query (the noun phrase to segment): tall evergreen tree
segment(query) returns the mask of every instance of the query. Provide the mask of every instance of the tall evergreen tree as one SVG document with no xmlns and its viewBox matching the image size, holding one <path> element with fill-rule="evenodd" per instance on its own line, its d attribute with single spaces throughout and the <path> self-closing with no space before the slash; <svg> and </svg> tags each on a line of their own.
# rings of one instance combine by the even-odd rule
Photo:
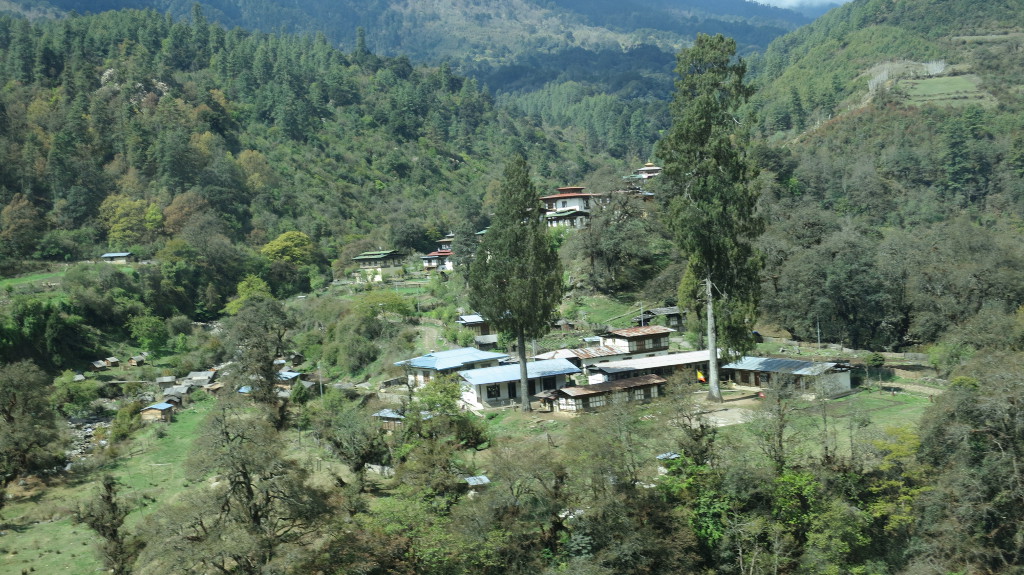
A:
<svg viewBox="0 0 1024 575">
<path fill-rule="evenodd" d="M 764 225 L 756 210 L 757 192 L 748 184 L 755 171 L 747 158 L 748 124 L 741 120 L 739 110 L 752 91 L 743 83 L 746 65 L 736 58 L 736 42 L 730 38 L 701 34 L 692 47 L 681 51 L 677 59 L 677 90 L 671 108 L 673 123 L 668 135 L 658 143 L 658 154 L 663 160 L 671 222 L 680 247 L 689 259 L 688 276 L 702 283 L 709 349 L 717 350 L 719 332 L 723 337 L 722 348 L 742 352 L 753 345 L 750 329 L 759 295 L 758 279 L 762 261 L 752 243 L 761 233 Z M 716 353 L 711 353 L 709 373 L 710 398 L 721 402 Z M 692 295 L 685 282 L 680 297 Z"/>
<path fill-rule="evenodd" d="M 527 160 L 521 154 L 512 158 L 507 165 L 491 225 L 484 237 L 470 266 L 468 279 L 471 305 L 501 332 L 515 335 L 520 365 L 520 394 L 523 411 L 531 410 L 527 384 L 526 339 L 543 335 L 562 295 L 562 269 L 554 246 L 546 230 L 539 194 L 531 181 Z"/>
</svg>

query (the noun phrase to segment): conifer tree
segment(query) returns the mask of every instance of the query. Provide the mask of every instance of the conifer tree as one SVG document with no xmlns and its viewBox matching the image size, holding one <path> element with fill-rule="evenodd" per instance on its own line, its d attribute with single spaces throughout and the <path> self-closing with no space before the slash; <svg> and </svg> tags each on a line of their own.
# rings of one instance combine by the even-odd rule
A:
<svg viewBox="0 0 1024 575">
<path fill-rule="evenodd" d="M 520 395 L 523 411 L 531 410 L 527 382 L 526 339 L 543 335 L 562 295 L 562 269 L 554 246 L 546 230 L 539 194 L 530 179 L 529 167 L 524 156 L 516 155 L 507 164 L 491 224 L 470 266 L 468 279 L 471 305 L 500 331 L 515 336 L 520 364 Z"/>
<path fill-rule="evenodd" d="M 700 34 L 692 48 L 684 49 L 677 57 L 677 89 L 671 108 L 672 128 L 658 146 L 658 154 L 663 161 L 670 218 L 679 246 L 689 259 L 687 276 L 702 283 L 710 354 L 709 379 L 711 400 L 721 401 L 716 350 L 718 346 L 717 334 L 723 336 L 722 347 L 726 352 L 750 350 L 753 342 L 750 328 L 759 295 L 759 274 L 762 262 L 752 243 L 763 231 L 763 221 L 756 212 L 757 193 L 749 184 L 755 171 L 747 158 L 748 124 L 740 118 L 740 108 L 752 91 L 744 84 L 745 64 L 736 58 L 736 42 L 730 38 Z M 691 295 L 684 282 L 680 298 Z"/>
</svg>

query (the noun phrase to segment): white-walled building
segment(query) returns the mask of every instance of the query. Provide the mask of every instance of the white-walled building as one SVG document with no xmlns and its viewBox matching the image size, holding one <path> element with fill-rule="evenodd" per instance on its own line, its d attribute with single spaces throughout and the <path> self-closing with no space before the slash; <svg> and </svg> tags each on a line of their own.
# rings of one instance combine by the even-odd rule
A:
<svg viewBox="0 0 1024 575">
<path fill-rule="evenodd" d="M 494 367 L 467 370 L 458 372 L 464 381 L 462 401 L 471 406 L 478 408 L 508 405 L 519 402 L 520 364 L 508 364 Z M 533 396 L 542 391 L 551 391 L 563 388 L 572 383 L 570 377 L 581 370 L 565 359 L 553 359 L 527 363 L 528 395 Z"/>
</svg>

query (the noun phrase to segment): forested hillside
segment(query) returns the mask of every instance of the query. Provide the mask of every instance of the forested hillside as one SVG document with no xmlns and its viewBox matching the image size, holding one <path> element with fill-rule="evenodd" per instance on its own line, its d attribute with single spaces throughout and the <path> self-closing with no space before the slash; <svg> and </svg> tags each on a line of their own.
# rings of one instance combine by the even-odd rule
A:
<svg viewBox="0 0 1024 575">
<path fill-rule="evenodd" d="M 199 3 L 210 22 L 269 33 L 323 34 L 328 43 L 351 51 L 359 41 L 377 55 L 406 55 L 415 63 L 448 63 L 457 74 L 474 78 L 481 87 L 515 105 L 536 112 L 539 119 L 570 131 L 571 138 L 586 138 L 587 145 L 620 155 L 637 152 L 636 137 L 650 139 L 639 156 L 648 158 L 653 136 L 630 122 L 633 115 L 651 116 L 662 130 L 668 118 L 658 109 L 671 93 L 674 53 L 700 33 L 722 33 L 737 39 L 744 53 L 761 50 L 773 39 L 809 21 L 798 13 L 743 0 L 667 2 L 598 2 L 515 0 L 460 1 L 435 3 L 408 1 L 311 0 L 306 2 L 213 0 Z M 10 0 L 10 6 L 35 17 L 71 12 L 91 14 L 118 9 L 152 9 L 178 20 L 190 18 L 194 2 L 181 0 Z M 565 93 L 574 93 L 571 107 L 565 107 Z"/>
<path fill-rule="evenodd" d="M 370 248 L 429 250 L 436 239 L 457 225 L 486 226 L 485 195 L 505 156 L 520 147 L 529 154 L 536 175 L 552 186 L 578 182 L 600 154 L 548 135 L 529 119 L 498 110 L 474 81 L 454 75 L 448 66 L 417 70 L 404 58 L 382 58 L 362 49 L 342 54 L 321 37 L 272 36 L 211 26 L 198 10 L 191 24 L 148 11 L 126 11 L 32 23 L 24 19 L 0 17 L 0 129 L 3 260 L 6 273 L 18 271 L 25 262 L 71 262 L 94 258 L 104 251 L 129 251 L 160 262 L 141 271 L 143 278 L 74 276 L 71 301 L 60 299 L 31 303 L 44 308 L 16 311 L 10 320 L 5 357 L 33 357 L 47 365 L 62 364 L 74 350 L 57 350 L 58 345 L 90 346 L 90 338 L 60 338 L 80 323 L 120 331 L 129 317 L 152 313 L 164 318 L 179 314 L 198 319 L 215 317 L 246 274 L 266 276 L 280 297 L 329 281 L 331 263 Z M 258 250 L 288 230 L 310 237 L 316 249 L 300 260 L 265 255 Z M 113 303 L 86 296 L 128 290 Z"/>
<path fill-rule="evenodd" d="M 1024 347 L 1024 130 L 1020 1 L 857 0 L 752 58 L 752 77 L 724 37 L 679 59 L 695 63 L 670 110 L 652 87 L 667 77 L 636 75 L 607 52 L 576 52 L 578 65 L 531 94 L 494 96 L 446 63 L 430 67 L 376 54 L 366 39 L 341 52 L 323 34 L 295 35 L 224 29 L 196 7 L 184 21 L 149 9 L 50 19 L 0 18 L 0 574 L 107 571 L 140 574 L 579 575 L 713 573 L 753 575 L 1019 573 L 1024 560 L 1024 403 L 1019 400 Z M 688 306 L 690 325 L 665 337 L 664 352 L 700 349 L 701 314 L 718 317 L 725 342 L 754 339 L 749 326 L 822 344 L 759 343 L 755 353 L 787 361 L 812 353 L 851 378 L 852 393 L 826 398 L 822 377 L 791 372 L 721 385 L 723 403 L 704 401 L 703 373 L 690 368 L 604 382 L 651 378 L 647 393 L 607 394 L 583 375 L 559 393 L 591 395 L 576 411 L 463 408 L 467 379 L 439 371 L 419 388 L 408 358 L 477 341 L 455 318 L 472 312 L 470 301 L 509 324 L 542 309 L 516 337 L 517 354 L 575 346 L 656 306 Z M 568 183 L 607 193 L 654 151 L 666 170 L 639 190 L 593 200 L 588 227 L 547 229 L 535 219 L 541 194 Z M 357 253 L 394 247 L 411 255 L 382 282 L 350 282 Z M 394 281 L 423 273 L 418 257 L 450 230 L 460 269 L 416 282 Z M 93 262 L 104 251 L 132 251 L 144 261 L 121 265 Z M 621 93 L 609 96 L 596 83 L 604 68 Z M 549 288 L 507 306 L 502 298 L 540 286 Z M 696 298 L 694 269 L 703 261 L 709 271 Z M 174 392 L 194 374 L 210 385 Z M 508 233 L 478 233 L 494 220 Z M 698 71 L 708 61 L 729 77 Z M 496 349 L 511 355 L 507 332 Z"/>
<path fill-rule="evenodd" d="M 877 348 L 901 348 L 941 341 L 935 361 L 952 368 L 977 348 L 991 345 L 1016 347 L 1003 322 L 1013 323 L 1024 296 L 1019 279 L 1024 272 L 1020 218 L 1024 215 L 1022 77 L 1020 16 L 1024 3 L 924 2 L 865 1 L 848 3 L 809 26 L 773 42 L 764 56 L 753 59 L 758 91 L 751 102 L 765 143 L 756 153 L 763 169 L 762 204 L 771 224 L 762 244 L 768 259 L 763 306 L 764 316 L 803 338 L 814 339 L 820 324 L 822 338 Z"/>
</svg>

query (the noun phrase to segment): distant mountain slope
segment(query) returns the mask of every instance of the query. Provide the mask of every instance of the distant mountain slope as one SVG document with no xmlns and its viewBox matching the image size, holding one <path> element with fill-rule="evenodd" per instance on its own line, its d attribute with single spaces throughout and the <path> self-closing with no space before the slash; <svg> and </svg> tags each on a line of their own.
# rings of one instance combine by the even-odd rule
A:
<svg viewBox="0 0 1024 575">
<path fill-rule="evenodd" d="M 368 48 L 382 54 L 404 53 L 414 58 L 437 61 L 444 59 L 505 63 L 525 50 L 550 51 L 568 47 L 598 48 L 623 47 L 646 43 L 674 49 L 700 31 L 733 35 L 745 50 L 763 49 L 772 39 L 809 21 L 799 13 L 741 0 L 660 0 L 649 2 L 606 0 L 451 0 L 447 1 L 397 0 L 307 0 L 298 3 L 281 0 L 207 0 L 200 3 L 210 21 L 261 31 L 322 32 L 330 39 L 352 48 L 357 27 L 366 28 Z M 150 8 L 179 17 L 188 16 L 194 3 L 190 0 L 6 0 L 27 10 L 51 6 L 61 10 L 91 13 L 128 8 Z"/>
<path fill-rule="evenodd" d="M 970 0 L 858 0 L 837 8 L 811 24 L 774 41 L 762 57 L 753 58 L 752 69 L 762 88 L 754 103 L 763 108 L 762 118 L 768 131 L 798 129 L 818 123 L 844 110 L 861 105 L 876 86 L 899 87 L 899 79 L 911 76 L 943 76 L 977 74 L 981 89 L 1004 95 L 1000 100 L 1011 105 L 1015 99 L 1011 94 L 1020 77 L 1010 70 L 1024 72 L 1019 53 L 1020 40 L 1015 34 L 1021 32 L 1024 0 L 1009 0 L 998 2 L 977 2 Z M 928 72 L 925 66 L 929 64 L 940 66 L 942 72 Z"/>
</svg>

